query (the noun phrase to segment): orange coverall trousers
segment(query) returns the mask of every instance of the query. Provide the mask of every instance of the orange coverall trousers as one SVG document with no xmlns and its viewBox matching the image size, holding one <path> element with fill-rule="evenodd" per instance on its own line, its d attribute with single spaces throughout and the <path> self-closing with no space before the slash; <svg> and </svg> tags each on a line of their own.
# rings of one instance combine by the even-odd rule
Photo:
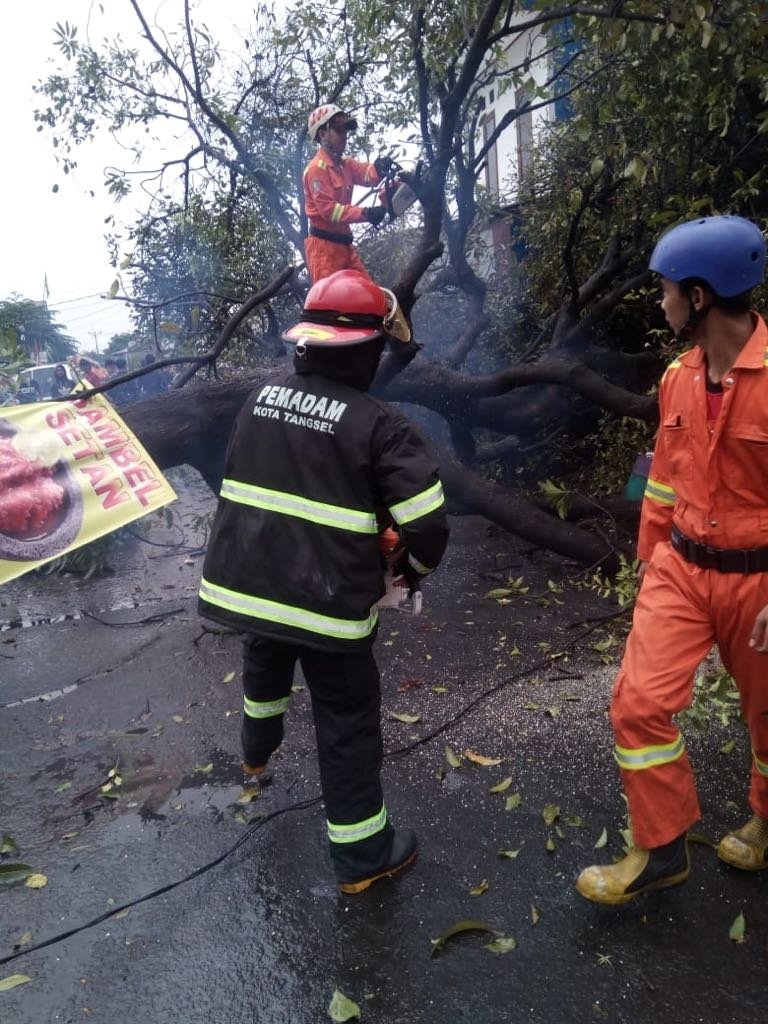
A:
<svg viewBox="0 0 768 1024">
<path fill-rule="evenodd" d="M 333 242 L 310 235 L 305 240 L 305 258 L 310 279 L 313 284 L 337 271 L 348 269 L 359 271 L 370 279 L 369 275 L 354 245 L 346 245 Z"/>
<path fill-rule="evenodd" d="M 753 753 L 749 801 L 753 812 L 768 819 L 768 655 L 756 652 L 748 643 L 757 613 L 768 603 L 768 573 L 740 574 L 703 569 L 684 560 L 668 542 L 657 543 L 636 601 L 632 628 L 614 688 L 611 715 L 616 744 L 616 755 L 628 801 L 634 844 L 644 850 L 666 844 L 685 832 L 701 816 L 692 770 L 680 731 L 671 717 L 691 704 L 695 670 L 716 642 L 724 665 L 736 681 L 740 694 L 742 711 L 749 730 Z"/>
</svg>

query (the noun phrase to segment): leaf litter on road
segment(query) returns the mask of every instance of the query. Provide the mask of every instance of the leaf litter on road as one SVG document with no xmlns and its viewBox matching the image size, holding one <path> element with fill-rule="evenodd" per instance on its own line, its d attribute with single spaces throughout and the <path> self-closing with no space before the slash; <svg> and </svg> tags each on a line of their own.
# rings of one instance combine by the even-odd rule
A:
<svg viewBox="0 0 768 1024">
<path fill-rule="evenodd" d="M 24 974 L 14 974 L 1 979 L 0 980 L 0 992 L 10 990 L 20 985 L 30 982 L 32 979 L 28 976 Z"/>
<path fill-rule="evenodd" d="M 348 1021 L 355 1019 L 361 1019 L 361 1011 L 359 1005 L 357 1004 L 337 988 L 333 994 L 328 1010 L 329 1018 L 337 1024 L 343 1024 Z"/>
</svg>

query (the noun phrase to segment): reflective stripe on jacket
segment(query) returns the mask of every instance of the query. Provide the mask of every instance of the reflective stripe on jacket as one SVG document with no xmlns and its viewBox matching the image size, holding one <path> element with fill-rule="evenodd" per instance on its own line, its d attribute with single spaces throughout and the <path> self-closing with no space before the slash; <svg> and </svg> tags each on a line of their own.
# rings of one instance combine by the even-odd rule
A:
<svg viewBox="0 0 768 1024">
<path fill-rule="evenodd" d="M 349 651 L 372 644 L 378 622 L 377 603 L 385 590 L 378 541 L 377 510 L 386 509 L 401 529 L 412 567 L 422 575 L 432 571 L 441 559 L 448 538 L 444 498 L 435 463 L 414 428 L 402 414 L 367 393 L 314 373 L 282 373 L 259 386 L 249 397 L 236 420 L 227 454 L 225 476 L 204 567 L 198 605 L 202 615 L 246 631 L 321 649 Z"/>
<path fill-rule="evenodd" d="M 339 166 L 321 147 L 305 169 L 303 178 L 306 213 L 312 225 L 323 230 L 352 236 L 348 224 L 364 222 L 365 218 L 363 208 L 352 204 L 353 187 L 357 185 L 373 187 L 380 181 L 374 165 L 343 156 Z"/>
<path fill-rule="evenodd" d="M 716 548 L 748 548 L 768 546 L 768 329 L 762 317 L 753 312 L 754 330 L 728 374 L 722 379 L 723 401 L 711 438 L 707 422 L 706 383 L 707 367 L 703 351 L 697 346 L 677 358 L 666 370 L 659 389 L 660 422 L 654 455 L 643 502 L 637 556 L 647 562 L 657 542 L 669 540 L 673 523 L 688 537 Z"/>
</svg>

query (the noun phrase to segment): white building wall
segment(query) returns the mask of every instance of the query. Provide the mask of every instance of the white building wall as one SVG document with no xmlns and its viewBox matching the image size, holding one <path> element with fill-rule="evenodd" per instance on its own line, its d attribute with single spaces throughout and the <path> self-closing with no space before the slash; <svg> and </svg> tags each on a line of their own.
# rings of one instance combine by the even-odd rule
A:
<svg viewBox="0 0 768 1024">
<path fill-rule="evenodd" d="M 516 199 L 521 176 L 530 164 L 532 148 L 543 128 L 554 119 L 553 105 L 548 105 L 519 116 L 503 132 L 487 157 L 480 181 L 488 190 L 490 198 L 500 206 L 507 205 Z M 482 148 L 484 140 L 511 110 L 519 108 L 526 98 L 527 91 L 525 85 L 515 86 L 512 70 L 507 74 L 502 68 L 481 93 L 486 103 L 485 112 L 479 123 L 475 142 L 477 153 Z M 517 37 L 510 42 L 504 53 L 503 63 L 510 69 L 521 67 L 527 59 L 530 63 L 529 71 L 524 77 L 533 81 L 537 87 L 544 85 L 552 75 L 552 61 L 549 55 L 544 55 L 548 44 L 545 34 L 537 30 Z"/>
<path fill-rule="evenodd" d="M 553 57 L 545 52 L 550 44 L 545 34 L 538 29 L 513 38 L 506 47 L 497 74 L 493 75 L 480 94 L 485 99 L 485 111 L 478 124 L 474 150 L 479 154 L 486 140 L 509 112 L 521 107 L 532 88 L 544 86 L 552 76 Z M 529 170 L 536 141 L 548 124 L 554 122 L 554 104 L 548 104 L 517 117 L 504 130 L 485 157 L 478 181 L 486 191 L 489 203 L 498 209 L 508 208 L 516 202 L 522 179 Z M 477 235 L 473 261 L 479 274 L 487 279 L 495 272 L 505 274 L 512 259 L 509 226 L 503 219 L 490 219 Z M 529 66 L 524 74 L 515 72 L 527 62 Z M 541 103 L 543 97 L 533 97 L 533 104 Z"/>
</svg>

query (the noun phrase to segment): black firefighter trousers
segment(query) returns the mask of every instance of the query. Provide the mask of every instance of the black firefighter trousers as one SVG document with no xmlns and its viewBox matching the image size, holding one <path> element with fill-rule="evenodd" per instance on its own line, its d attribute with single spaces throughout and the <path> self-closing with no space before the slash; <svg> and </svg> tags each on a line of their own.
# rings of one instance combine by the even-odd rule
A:
<svg viewBox="0 0 768 1024">
<path fill-rule="evenodd" d="M 380 775 L 383 752 L 380 715 L 380 675 L 371 649 L 350 653 L 327 652 L 250 635 L 244 641 L 243 678 L 246 708 L 252 711 L 243 715 L 242 740 L 244 759 L 249 766 L 264 766 L 282 741 L 284 733 L 284 711 L 292 691 L 296 661 L 300 663 L 311 697 L 317 745 L 320 780 L 329 828 L 331 856 L 339 881 L 353 881 L 377 870 L 388 861 L 395 831 L 385 816 Z M 335 842 L 331 836 L 350 825 L 349 834 L 354 834 L 355 828 L 378 819 L 375 833 L 356 841 Z M 260 705 L 268 714 L 259 717 Z"/>
</svg>

